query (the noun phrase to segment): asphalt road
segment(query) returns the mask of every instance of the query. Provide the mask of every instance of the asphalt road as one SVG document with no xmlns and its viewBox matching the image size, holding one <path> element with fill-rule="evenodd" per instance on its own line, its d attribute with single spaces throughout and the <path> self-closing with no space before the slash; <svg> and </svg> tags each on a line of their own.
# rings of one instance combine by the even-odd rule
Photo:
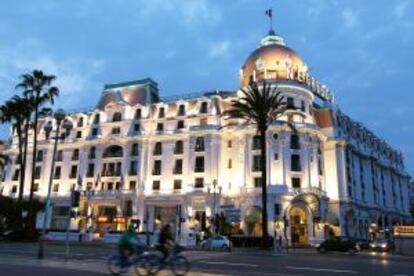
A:
<svg viewBox="0 0 414 276">
<path fill-rule="evenodd" d="M 388 275 L 398 276 L 407 275 L 414 275 L 414 257 L 393 256 L 382 254 L 361 253 L 354 255 L 335 253 L 319 254 L 312 250 L 298 250 L 288 254 L 272 255 L 271 253 L 258 250 L 237 250 L 233 252 L 219 252 L 187 251 L 183 253 L 191 262 L 191 275 L 281 275 L 285 276 L 304 275 L 371 275 L 375 276 Z M 72 247 L 70 260 L 64 261 L 64 246 L 58 245 L 46 245 L 44 259 L 39 261 L 36 257 L 36 244 L 20 244 L 0 243 L 0 275 L 52 275 L 108 275 L 105 262 L 108 256 L 116 252 L 116 248 L 109 246 L 76 246 Z M 167 271 L 161 275 L 170 275 Z"/>
</svg>

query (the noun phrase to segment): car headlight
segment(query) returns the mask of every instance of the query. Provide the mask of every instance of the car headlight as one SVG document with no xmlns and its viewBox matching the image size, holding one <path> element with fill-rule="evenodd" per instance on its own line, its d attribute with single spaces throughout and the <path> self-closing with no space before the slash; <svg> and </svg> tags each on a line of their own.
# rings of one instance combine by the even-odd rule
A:
<svg viewBox="0 0 414 276">
<path fill-rule="evenodd" d="M 375 244 L 371 243 L 370 245 L 371 247 L 375 247 Z"/>
<path fill-rule="evenodd" d="M 383 248 L 386 248 L 387 246 L 387 244 L 381 244 L 382 249 Z"/>
</svg>

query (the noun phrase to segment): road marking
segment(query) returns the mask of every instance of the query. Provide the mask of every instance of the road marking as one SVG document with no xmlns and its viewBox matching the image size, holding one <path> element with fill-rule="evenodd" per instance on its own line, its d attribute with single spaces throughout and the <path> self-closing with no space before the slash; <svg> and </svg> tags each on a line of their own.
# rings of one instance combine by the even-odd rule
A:
<svg viewBox="0 0 414 276">
<path fill-rule="evenodd" d="M 254 267 L 258 267 L 258 265 L 256 264 L 239 263 L 226 262 L 210 261 L 200 261 L 200 263 L 211 264 L 227 265 L 230 266 L 239 266 Z"/>
<path fill-rule="evenodd" d="M 295 270 L 307 270 L 320 272 L 324 272 L 341 273 L 356 274 L 360 273 L 359 272 L 351 270 L 341 270 L 325 268 L 321 268 L 305 267 L 299 267 L 285 266 L 285 268 Z"/>
</svg>

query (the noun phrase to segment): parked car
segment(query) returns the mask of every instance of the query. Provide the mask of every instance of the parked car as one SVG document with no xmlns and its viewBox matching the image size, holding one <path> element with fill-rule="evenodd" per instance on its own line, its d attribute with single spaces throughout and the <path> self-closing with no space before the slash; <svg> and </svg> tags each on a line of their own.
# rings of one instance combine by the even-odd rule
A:
<svg viewBox="0 0 414 276">
<path fill-rule="evenodd" d="M 201 248 L 206 249 L 223 249 L 230 250 L 231 246 L 231 242 L 230 241 L 227 237 L 223 236 L 214 236 L 212 237 L 202 241 L 200 245 L 201 245 Z"/>
<path fill-rule="evenodd" d="M 347 237 L 333 237 L 335 238 L 324 240 L 318 247 L 317 245 L 317 249 L 320 253 L 324 253 L 328 251 L 335 251 L 348 252 L 352 254 L 356 253 L 356 252 L 360 251 L 360 247 L 357 241 L 349 238 Z"/>
<path fill-rule="evenodd" d="M 370 245 L 372 251 L 377 251 L 386 252 L 390 251 L 394 249 L 394 242 L 388 239 L 377 239 L 379 240 L 374 240 Z"/>
</svg>

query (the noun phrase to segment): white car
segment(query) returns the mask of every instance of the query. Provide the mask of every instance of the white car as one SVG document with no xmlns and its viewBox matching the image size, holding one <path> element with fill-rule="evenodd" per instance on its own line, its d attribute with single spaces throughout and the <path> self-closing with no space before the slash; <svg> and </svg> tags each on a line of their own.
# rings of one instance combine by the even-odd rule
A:
<svg viewBox="0 0 414 276">
<path fill-rule="evenodd" d="M 230 241 L 227 237 L 223 236 L 214 236 L 210 238 L 202 241 L 201 243 L 201 247 L 204 249 L 223 249 L 230 250 L 231 246 L 231 242 Z"/>
</svg>

